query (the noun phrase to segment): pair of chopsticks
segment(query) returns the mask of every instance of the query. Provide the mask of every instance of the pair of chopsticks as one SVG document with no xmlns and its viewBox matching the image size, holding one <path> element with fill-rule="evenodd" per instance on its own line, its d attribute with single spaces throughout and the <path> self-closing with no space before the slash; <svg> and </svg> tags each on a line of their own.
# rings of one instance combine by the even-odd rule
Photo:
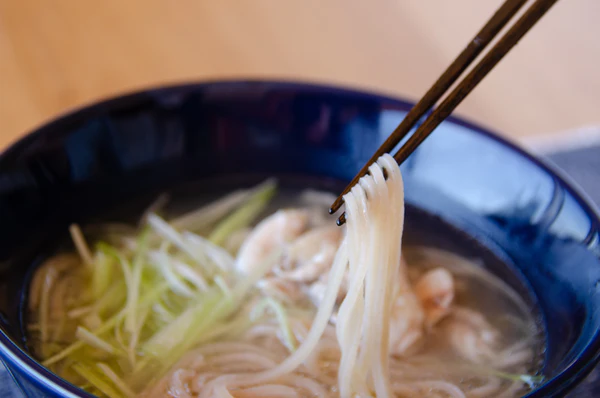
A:
<svg viewBox="0 0 600 398">
<path fill-rule="evenodd" d="M 382 154 L 391 152 L 395 146 L 403 140 L 419 120 L 434 106 L 485 48 L 528 1 L 524 0 L 507 0 L 496 12 L 475 37 L 444 72 L 422 98 L 408 113 L 399 125 L 363 167 L 334 202 L 329 210 L 330 214 L 337 212 L 343 204 L 343 197 L 364 175 L 368 174 L 368 169 Z M 408 157 L 457 106 L 539 20 L 558 0 L 536 0 L 522 15 L 505 34 L 480 61 L 431 113 L 406 142 L 396 153 L 393 158 L 401 165 Z M 345 223 L 345 212 L 337 219 L 337 226 Z"/>
</svg>

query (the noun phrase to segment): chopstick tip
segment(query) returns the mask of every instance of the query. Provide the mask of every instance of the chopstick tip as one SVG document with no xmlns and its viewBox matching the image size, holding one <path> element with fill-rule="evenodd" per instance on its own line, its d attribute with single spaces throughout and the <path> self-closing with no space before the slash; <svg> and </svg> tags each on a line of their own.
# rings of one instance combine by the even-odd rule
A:
<svg viewBox="0 0 600 398">
<path fill-rule="evenodd" d="M 339 210 L 340 209 L 343 202 L 343 200 L 342 196 L 339 196 L 333 203 L 329 209 L 329 214 L 333 214 Z"/>
</svg>

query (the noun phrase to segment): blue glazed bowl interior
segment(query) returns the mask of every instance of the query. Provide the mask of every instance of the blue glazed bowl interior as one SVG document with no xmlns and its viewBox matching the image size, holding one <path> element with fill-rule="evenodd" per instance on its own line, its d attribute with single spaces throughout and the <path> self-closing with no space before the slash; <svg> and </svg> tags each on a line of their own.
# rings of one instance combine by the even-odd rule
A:
<svg viewBox="0 0 600 398">
<path fill-rule="evenodd" d="M 65 238 L 69 223 L 131 216 L 159 192 L 170 191 L 191 195 L 210 191 L 218 181 L 247 185 L 267 175 L 276 175 L 289 185 L 341 190 L 410 109 L 409 103 L 372 95 L 331 88 L 297 84 L 262 82 L 219 82 L 151 90 L 111 100 L 74 112 L 37 130 L 8 149 L 0 158 L 0 354 L 20 386 L 30 395 L 75 396 L 85 394 L 43 368 L 28 354 L 25 311 L 28 281 L 35 266 Z M 448 120 L 402 165 L 408 205 L 409 229 L 425 220 L 453 231 L 452 239 L 438 244 L 460 252 L 465 245 L 476 245 L 482 254 L 505 264 L 495 271 L 526 295 L 545 333 L 543 373 L 548 380 L 528 397 L 562 396 L 587 374 L 598 360 L 600 349 L 600 253 L 598 216 L 571 184 L 533 158 L 492 134 L 458 120 Z"/>
</svg>

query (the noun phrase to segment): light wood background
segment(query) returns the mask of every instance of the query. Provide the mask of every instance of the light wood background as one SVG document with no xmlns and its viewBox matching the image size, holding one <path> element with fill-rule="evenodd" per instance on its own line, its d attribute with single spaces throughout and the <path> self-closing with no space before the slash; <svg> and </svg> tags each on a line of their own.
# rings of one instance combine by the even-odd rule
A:
<svg viewBox="0 0 600 398">
<path fill-rule="evenodd" d="M 0 147 L 4 147 L 32 128 L 69 109 L 109 96 L 152 85 L 210 78 L 258 77 L 296 79 L 345 85 L 415 98 L 421 95 L 500 4 L 501 0 L 104 0 L 0 0 Z M 518 139 L 600 123 L 600 0 L 561 0 L 551 11 L 459 108 L 458 113 Z"/>
</svg>

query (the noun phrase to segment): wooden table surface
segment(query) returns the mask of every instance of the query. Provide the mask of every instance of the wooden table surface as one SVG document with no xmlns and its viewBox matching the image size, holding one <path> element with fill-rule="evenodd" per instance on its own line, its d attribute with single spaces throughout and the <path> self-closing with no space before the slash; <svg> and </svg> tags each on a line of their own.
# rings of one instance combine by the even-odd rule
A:
<svg viewBox="0 0 600 398">
<path fill-rule="evenodd" d="M 149 86 L 191 80 L 241 77 L 304 80 L 344 85 L 413 98 L 420 96 L 500 4 L 501 0 L 185 0 L 51 0 L 0 0 L 0 148 L 13 141 L 29 130 L 62 112 L 102 98 Z M 600 123 L 600 0 L 562 0 L 459 108 L 457 112 L 516 139 Z"/>
</svg>

